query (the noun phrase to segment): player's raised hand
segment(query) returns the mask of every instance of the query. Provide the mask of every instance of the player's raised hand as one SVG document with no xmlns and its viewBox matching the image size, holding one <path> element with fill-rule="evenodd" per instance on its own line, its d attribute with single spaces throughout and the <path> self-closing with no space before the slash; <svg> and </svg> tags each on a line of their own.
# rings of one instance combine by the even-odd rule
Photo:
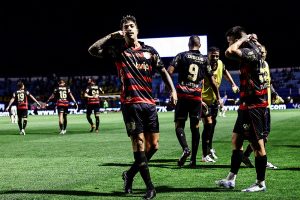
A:
<svg viewBox="0 0 300 200">
<path fill-rule="evenodd" d="M 125 34 L 124 33 L 124 32 L 120 30 L 115 32 L 114 32 L 110 34 L 112 39 L 123 39 Z"/>
</svg>

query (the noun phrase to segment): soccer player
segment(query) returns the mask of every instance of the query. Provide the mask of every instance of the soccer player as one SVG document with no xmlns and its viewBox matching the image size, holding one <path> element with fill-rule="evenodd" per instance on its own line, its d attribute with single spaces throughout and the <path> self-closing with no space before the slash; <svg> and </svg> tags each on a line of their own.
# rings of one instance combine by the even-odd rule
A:
<svg viewBox="0 0 300 200">
<path fill-rule="evenodd" d="M 58 83 L 58 87 L 55 88 L 52 94 L 47 101 L 47 105 L 52 99 L 56 99 L 56 105 L 58 113 L 59 119 L 59 123 L 60 133 L 58 134 L 64 134 L 66 133 L 67 123 L 67 116 L 68 112 L 69 102 L 68 98 L 70 97 L 73 102 L 75 103 L 76 109 L 78 109 L 78 105 L 72 93 L 71 92 L 70 88 L 66 85 L 65 81 L 61 79 Z"/>
<path fill-rule="evenodd" d="M 93 132 L 94 128 L 97 134 L 99 131 L 99 127 L 100 121 L 99 117 L 100 113 L 100 99 L 99 97 L 100 93 L 104 93 L 101 88 L 97 85 L 96 84 L 95 80 L 94 80 L 90 78 L 88 80 L 88 86 L 85 91 L 84 94 L 84 96 L 87 100 L 87 104 L 86 117 L 91 127 L 90 132 Z M 91 117 L 92 112 L 94 112 L 95 120 L 95 125 L 92 120 Z"/>
<path fill-rule="evenodd" d="M 168 71 L 171 76 L 174 72 L 178 72 L 178 83 L 176 86 L 178 97 L 178 101 L 175 110 L 175 129 L 176 135 L 183 151 L 183 152 L 177 163 L 179 167 L 183 166 L 186 160 L 191 154 L 190 163 L 190 167 L 196 167 L 196 158 L 200 139 L 199 124 L 201 118 L 202 96 L 201 98 L 202 88 L 202 83 L 205 77 L 211 85 L 212 90 L 216 97 L 217 105 L 222 104 L 218 88 L 213 77 L 212 69 L 207 60 L 199 51 L 201 44 L 199 36 L 194 35 L 189 38 L 189 51 L 182 52 L 176 55 L 170 64 Z M 192 152 L 187 143 L 184 129 L 188 114 L 190 119 L 190 128 L 192 135 Z"/>
<path fill-rule="evenodd" d="M 254 151 L 255 156 L 256 182 L 248 188 L 241 190 L 244 192 L 252 192 L 265 191 L 266 189 L 265 177 L 267 160 L 266 149 L 265 150 L 264 140 L 268 134 L 267 125 L 268 102 L 267 93 L 267 81 L 263 74 L 263 64 L 262 54 L 260 48 L 252 34 L 247 34 L 242 26 L 234 26 L 226 32 L 226 36 L 229 46 L 225 52 L 225 56 L 230 59 L 238 61 L 240 66 L 240 102 L 237 119 L 232 134 L 232 145 L 233 149 L 231 159 L 231 168 L 228 176 L 224 179 L 216 181 L 216 184 L 221 187 L 228 188 L 234 188 L 237 175 L 242 161 L 243 153 L 243 142 L 246 138 L 250 143 Z"/>
<path fill-rule="evenodd" d="M 202 134 L 202 162 L 214 162 L 217 158 L 215 149 L 212 146 L 213 139 L 215 127 L 216 126 L 219 107 L 216 95 L 214 93 L 210 81 L 205 77 L 204 82 L 202 94 L 203 102 L 207 105 L 208 109 L 208 114 L 202 115 L 203 123 L 204 128 Z M 208 58 L 210 66 L 211 66 L 214 80 L 218 88 L 220 87 L 223 75 L 227 81 L 231 84 L 232 90 L 236 93 L 239 89 L 232 78 L 230 74 L 226 68 L 224 63 L 220 59 L 220 48 L 212 46 L 208 50 Z M 222 99 L 222 103 L 225 104 L 223 97 Z M 224 106 L 221 110 L 225 110 Z"/>
<path fill-rule="evenodd" d="M 39 102 L 32 96 L 30 92 L 25 89 L 25 87 L 24 83 L 20 81 L 20 82 L 17 83 L 18 90 L 14 92 L 12 97 L 6 109 L 7 112 L 11 106 L 15 101 L 17 105 L 18 127 L 19 125 L 20 135 L 24 135 L 26 134 L 25 131 L 27 125 L 28 111 L 28 97 L 30 97 L 33 101 L 37 102 L 36 103 L 39 107 L 41 106 Z"/>
<path fill-rule="evenodd" d="M 107 113 L 107 109 L 109 106 L 107 99 L 106 101 L 105 99 L 103 103 L 104 113 L 108 114 Z"/>
<path fill-rule="evenodd" d="M 226 110 L 225 106 L 223 107 L 224 108 L 220 110 L 219 117 L 226 117 L 227 108 Z M 228 96 L 226 93 L 222 98 L 222 99 L 223 104 L 225 105 L 227 101 L 228 100 Z"/>
<path fill-rule="evenodd" d="M 270 112 L 270 106 L 273 100 L 273 103 L 278 104 L 284 103 L 284 101 L 278 94 L 273 87 L 271 83 L 271 79 L 269 66 L 266 60 L 267 52 L 267 51 L 264 45 L 261 45 L 261 50 L 263 62 L 263 73 L 267 81 L 268 87 L 268 102 L 269 106 L 267 107 L 268 113 L 267 118 L 268 116 L 267 131 L 270 132 L 270 125 L 271 121 Z M 244 152 L 242 162 L 248 167 L 252 168 L 254 167 L 249 158 L 250 155 L 253 151 L 251 145 L 249 144 Z M 271 162 L 267 162 L 267 163 L 266 167 L 269 169 L 277 169 L 277 166 L 273 165 Z M 265 138 L 264 143 L 266 143 L 268 138 Z"/>
<path fill-rule="evenodd" d="M 171 89 L 171 102 L 176 105 L 177 99 L 177 94 L 171 78 L 166 70 L 158 53 L 153 47 L 145 45 L 143 42 L 138 41 L 138 28 L 135 16 L 128 15 L 123 17 L 120 24 L 121 30 L 112 33 L 96 41 L 89 49 L 89 53 L 100 58 L 106 56 L 112 58 L 118 70 L 122 86 L 121 97 L 121 109 L 126 127 L 127 133 L 131 140 L 134 158 L 134 162 L 128 171 L 123 172 L 122 177 L 124 181 L 124 189 L 125 193 L 132 193 L 132 188 L 133 178 L 139 171 L 147 188 L 146 194 L 142 197 L 145 199 L 153 199 L 156 195 L 156 191 L 152 182 L 148 166 L 148 162 L 158 149 L 159 131 L 159 124 L 155 101 L 152 95 L 152 75 L 154 70 L 160 73 L 164 82 Z"/>
<path fill-rule="evenodd" d="M 10 114 L 11 122 L 13 123 L 17 123 L 18 119 L 17 112 L 17 106 L 16 105 L 12 105 L 10 108 Z"/>
</svg>

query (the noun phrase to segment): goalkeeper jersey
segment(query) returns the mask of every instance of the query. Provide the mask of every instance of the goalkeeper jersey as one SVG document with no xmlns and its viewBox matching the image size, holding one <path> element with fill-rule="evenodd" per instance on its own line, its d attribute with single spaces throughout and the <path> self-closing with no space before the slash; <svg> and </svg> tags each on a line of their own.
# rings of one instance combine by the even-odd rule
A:
<svg viewBox="0 0 300 200">
<path fill-rule="evenodd" d="M 216 102 L 216 97 L 213 90 L 207 77 L 205 77 L 204 82 L 202 94 L 202 98 L 204 102 L 208 105 L 211 105 Z M 225 66 L 221 60 L 218 60 L 217 67 L 214 71 L 214 69 L 212 69 L 214 79 L 217 86 L 219 88 L 221 84 L 223 73 L 224 69 L 225 71 Z"/>
</svg>

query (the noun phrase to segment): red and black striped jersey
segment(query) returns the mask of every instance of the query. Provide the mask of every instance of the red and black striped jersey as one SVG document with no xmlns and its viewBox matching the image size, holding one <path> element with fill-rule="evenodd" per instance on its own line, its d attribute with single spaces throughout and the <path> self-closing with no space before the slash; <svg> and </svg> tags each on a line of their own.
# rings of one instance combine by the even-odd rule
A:
<svg viewBox="0 0 300 200">
<path fill-rule="evenodd" d="M 192 50 L 183 52 L 177 54 L 171 62 L 170 65 L 174 67 L 175 70 L 178 74 L 178 82 L 176 87 L 178 98 L 182 98 L 200 101 L 202 100 L 201 95 L 202 97 L 202 82 L 204 77 L 213 76 L 212 72 L 211 67 L 208 63 L 207 58 L 202 55 L 199 50 Z"/>
<path fill-rule="evenodd" d="M 53 94 L 54 94 L 57 101 L 56 105 L 59 106 L 68 107 L 69 103 L 68 98 L 68 96 L 71 92 L 69 87 L 65 86 L 57 86 L 59 87 L 55 88 Z"/>
<path fill-rule="evenodd" d="M 240 109 L 248 109 L 262 107 L 268 107 L 268 102 L 267 93 L 268 83 L 265 77 L 266 77 L 264 73 L 263 66 L 263 61 L 259 50 L 250 48 L 243 48 L 239 50 L 241 50 L 242 54 L 240 66 Z"/>
<path fill-rule="evenodd" d="M 163 63 L 158 53 L 153 47 L 145 45 L 143 42 L 139 42 L 141 47 L 135 48 L 127 47 L 123 40 L 120 40 L 118 44 L 114 45 L 106 51 L 110 54 L 118 70 L 118 72 L 121 82 L 121 97 L 120 99 L 123 104 L 146 103 L 156 105 L 152 95 L 152 76 L 155 70 L 160 73 L 164 67 Z"/>
<path fill-rule="evenodd" d="M 85 91 L 85 93 L 89 95 L 90 96 L 95 96 L 92 98 L 87 98 L 87 104 L 91 105 L 100 104 L 100 102 L 99 97 L 98 97 L 101 91 L 98 85 L 91 85 L 87 87 Z"/>
<path fill-rule="evenodd" d="M 28 108 L 28 96 L 30 95 L 29 91 L 22 89 L 21 90 L 17 90 L 17 91 L 13 93 L 13 99 L 14 97 L 17 104 L 17 109 L 20 110 L 27 110 Z"/>
</svg>

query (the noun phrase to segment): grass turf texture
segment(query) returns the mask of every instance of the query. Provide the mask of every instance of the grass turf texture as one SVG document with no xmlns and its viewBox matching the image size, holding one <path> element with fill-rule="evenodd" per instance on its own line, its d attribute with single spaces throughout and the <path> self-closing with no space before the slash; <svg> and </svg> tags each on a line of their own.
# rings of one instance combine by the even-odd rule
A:
<svg viewBox="0 0 300 200">
<path fill-rule="evenodd" d="M 66 135 L 58 135 L 58 116 L 29 116 L 25 136 L 19 135 L 17 124 L 11 124 L 8 117 L 0 117 L 0 199 L 87 199 L 140 199 L 145 191 L 145 186 L 139 174 L 135 178 L 133 186 L 134 193 L 129 195 L 123 194 L 123 182 L 121 178 L 122 171 L 127 170 L 133 160 L 133 155 L 131 151 L 131 143 L 125 131 L 121 113 L 109 113 L 100 115 L 100 130 L 99 134 L 89 132 L 90 127 L 84 115 L 68 115 L 68 126 Z M 219 158 L 216 163 L 201 163 L 201 141 L 199 147 L 197 165 L 197 169 L 191 169 L 187 167 L 177 168 L 177 161 L 182 152 L 175 134 L 172 112 L 164 113 L 159 113 L 161 135 L 160 140 L 160 149 L 149 163 L 151 176 L 157 191 L 157 199 L 279 199 L 300 199 L 300 160 L 299 156 L 300 144 L 300 110 L 285 110 L 283 111 L 272 111 L 272 130 L 267 144 L 268 160 L 279 168 L 275 170 L 267 169 L 267 191 L 256 193 L 243 193 L 239 191 L 249 186 L 255 182 L 256 176 L 255 169 L 242 166 L 239 172 L 235 189 L 227 190 L 218 188 L 213 181 L 226 177 L 230 169 L 231 145 L 231 133 L 236 117 L 236 112 L 232 111 L 226 113 L 226 118 L 217 117 L 218 121 L 213 144 Z M 186 135 L 190 145 L 191 135 L 189 128 L 189 121 L 186 125 Z M 201 123 L 200 132 L 204 128 Z M 250 159 L 254 161 L 253 154 Z M 245 146 L 249 143 L 245 140 Z"/>
</svg>

